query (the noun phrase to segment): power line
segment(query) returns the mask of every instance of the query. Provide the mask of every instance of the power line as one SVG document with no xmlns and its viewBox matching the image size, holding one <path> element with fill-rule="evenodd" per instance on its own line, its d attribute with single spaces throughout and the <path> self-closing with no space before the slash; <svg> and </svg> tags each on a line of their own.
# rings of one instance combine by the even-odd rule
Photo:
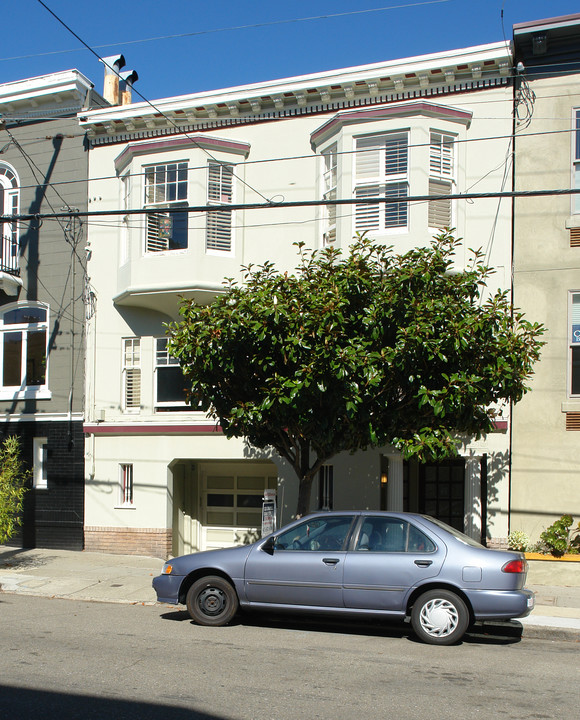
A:
<svg viewBox="0 0 580 720">
<path fill-rule="evenodd" d="M 139 39 L 99 45 L 93 47 L 99 50 L 116 47 L 150 42 L 199 36 L 240 30 L 255 29 L 272 26 L 337 18 L 358 15 L 382 12 L 398 9 L 403 9 L 434 4 L 450 2 L 450 0 L 426 0 L 424 1 L 385 7 L 326 14 L 322 15 L 265 22 L 205 30 Z M 82 47 L 70 49 L 2 58 L 0 61 L 20 60 L 81 51 Z"/>
<path fill-rule="evenodd" d="M 216 158 L 206 148 L 199 144 L 196 140 L 186 133 L 167 115 L 158 108 L 140 92 L 133 88 L 133 91 L 146 103 L 176 129 L 178 130 L 195 145 L 209 156 L 213 160 L 221 165 L 225 164 Z M 122 79 L 120 73 L 112 67 L 90 46 L 55 13 L 46 4 L 43 0 L 37 0 L 59 23 L 88 49 L 91 53 L 120 79 Z M 261 192 L 239 177 L 234 175 L 240 182 L 268 202 L 268 199 Z"/>
<path fill-rule="evenodd" d="M 264 203 L 248 203 L 170 207 L 163 207 L 162 212 L 171 214 L 182 213 L 202 213 L 246 210 L 281 209 L 311 207 L 357 205 L 398 204 L 447 200 L 472 200 L 502 198 L 525 198 L 574 195 L 580 194 L 580 189 L 565 188 L 522 191 L 508 191 L 481 193 L 461 193 L 442 195 L 423 195 L 390 197 L 352 198 L 329 200 L 319 199 L 315 200 L 270 202 Z M 90 211 L 71 210 L 54 213 L 42 213 L 0 216 L 0 222 L 38 220 L 77 217 L 107 217 L 158 214 L 161 210 L 157 208 L 148 208 Z"/>
</svg>

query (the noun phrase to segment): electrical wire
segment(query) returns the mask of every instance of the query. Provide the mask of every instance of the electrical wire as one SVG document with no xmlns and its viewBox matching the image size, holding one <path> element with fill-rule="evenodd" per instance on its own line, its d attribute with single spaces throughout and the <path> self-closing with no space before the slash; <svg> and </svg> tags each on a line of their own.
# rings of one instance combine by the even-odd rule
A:
<svg viewBox="0 0 580 720">
<path fill-rule="evenodd" d="M 133 90 L 142 100 L 163 117 L 175 128 L 183 135 L 192 141 L 192 143 L 204 152 L 217 163 L 223 165 L 224 163 L 215 158 L 207 149 L 201 145 L 193 138 L 182 130 L 169 116 L 165 114 L 141 93 L 137 90 L 133 88 Z M 37 0 L 58 22 L 80 42 L 100 61 L 120 79 L 122 79 L 120 74 L 112 67 L 100 56 L 75 32 L 55 13 L 49 8 L 43 0 Z M 261 192 L 242 179 L 236 176 L 235 178 L 263 199 L 270 202 Z"/>
<path fill-rule="evenodd" d="M 350 16 L 382 12 L 450 2 L 452 0 L 423 0 L 425 1 L 383 7 L 337 13 L 329 13 L 322 15 L 265 22 L 197 31 L 124 41 L 99 45 L 93 47 L 99 50 L 110 48 L 158 41 L 169 40 L 242 30 L 255 29 L 280 25 L 331 19 Z M 8 61 L 28 59 L 75 52 L 79 52 L 83 48 L 74 48 L 70 49 L 2 58 L 0 61 Z"/>
</svg>

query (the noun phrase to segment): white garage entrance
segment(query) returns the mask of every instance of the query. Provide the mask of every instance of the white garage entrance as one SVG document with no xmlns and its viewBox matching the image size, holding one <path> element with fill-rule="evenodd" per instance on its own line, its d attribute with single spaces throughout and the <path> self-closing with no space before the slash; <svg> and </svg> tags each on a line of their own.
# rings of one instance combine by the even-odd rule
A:
<svg viewBox="0 0 580 720">
<path fill-rule="evenodd" d="M 262 500 L 265 489 L 277 489 L 277 470 L 275 465 L 269 462 L 232 462 L 179 460 L 172 466 L 173 480 L 173 554 L 177 555 L 253 542 L 260 537 Z"/>
</svg>

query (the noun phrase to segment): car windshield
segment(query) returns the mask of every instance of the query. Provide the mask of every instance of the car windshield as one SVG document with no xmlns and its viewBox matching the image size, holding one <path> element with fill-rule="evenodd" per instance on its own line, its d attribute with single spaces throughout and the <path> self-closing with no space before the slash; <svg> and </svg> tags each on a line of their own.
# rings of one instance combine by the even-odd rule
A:
<svg viewBox="0 0 580 720">
<path fill-rule="evenodd" d="M 449 533 L 461 542 L 467 545 L 480 548 L 485 546 L 449 525 L 433 517 L 425 515 L 425 519 Z"/>
</svg>

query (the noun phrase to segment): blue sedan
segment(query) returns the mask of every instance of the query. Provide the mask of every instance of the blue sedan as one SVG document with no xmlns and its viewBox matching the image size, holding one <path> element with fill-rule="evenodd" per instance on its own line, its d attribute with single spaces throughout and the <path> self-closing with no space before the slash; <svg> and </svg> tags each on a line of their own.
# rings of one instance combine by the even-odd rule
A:
<svg viewBox="0 0 580 720">
<path fill-rule="evenodd" d="M 472 622 L 484 620 L 507 620 L 528 615 L 534 607 L 534 594 L 525 587 L 527 564 L 521 553 L 489 550 L 458 531 L 430 517 L 416 514 L 387 512 L 320 512 L 298 520 L 251 545 L 204 552 L 178 557 L 165 563 L 161 574 L 152 581 L 159 602 L 185 604 L 192 619 L 200 625 L 219 626 L 230 622 L 239 609 L 372 616 L 397 620 L 409 618 L 417 637 L 430 644 L 448 645 L 460 640 Z"/>
</svg>

